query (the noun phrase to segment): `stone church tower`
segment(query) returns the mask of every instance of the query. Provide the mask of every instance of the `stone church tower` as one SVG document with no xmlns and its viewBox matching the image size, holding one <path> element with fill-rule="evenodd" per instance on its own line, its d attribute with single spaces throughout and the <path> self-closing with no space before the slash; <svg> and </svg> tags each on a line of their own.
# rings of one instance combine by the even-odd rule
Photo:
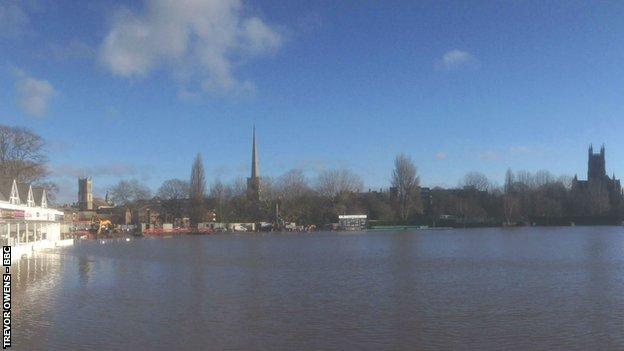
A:
<svg viewBox="0 0 624 351">
<path fill-rule="evenodd" d="M 85 178 L 80 178 L 78 181 L 78 206 L 80 211 L 89 211 L 93 210 L 93 200 L 92 183 L 92 179 L 89 177 Z"/>
</svg>

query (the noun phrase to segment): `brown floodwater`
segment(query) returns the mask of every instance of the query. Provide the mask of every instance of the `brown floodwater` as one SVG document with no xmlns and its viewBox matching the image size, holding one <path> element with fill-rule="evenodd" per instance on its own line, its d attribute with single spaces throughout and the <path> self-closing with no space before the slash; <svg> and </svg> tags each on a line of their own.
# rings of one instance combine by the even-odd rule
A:
<svg viewBox="0 0 624 351">
<path fill-rule="evenodd" d="M 13 350 L 450 350 L 624 350 L 624 227 L 564 228 L 479 229 L 401 232 L 336 233 L 187 236 L 164 238 L 79 242 L 74 246 L 24 259 L 13 264 Z"/>
</svg>

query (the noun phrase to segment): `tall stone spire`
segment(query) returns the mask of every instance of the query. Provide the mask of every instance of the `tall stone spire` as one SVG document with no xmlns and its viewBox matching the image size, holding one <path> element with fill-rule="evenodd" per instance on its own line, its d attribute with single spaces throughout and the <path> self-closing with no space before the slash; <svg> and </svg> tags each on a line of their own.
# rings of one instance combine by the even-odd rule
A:
<svg viewBox="0 0 624 351">
<path fill-rule="evenodd" d="M 255 132 L 255 124 L 253 130 L 252 158 L 251 172 L 251 176 L 247 180 L 247 196 L 250 201 L 257 202 L 260 198 L 260 187 L 259 164 Z"/>
<path fill-rule="evenodd" d="M 255 128 L 255 124 L 253 127 L 253 137 L 252 154 L 252 158 L 251 179 L 259 177 L 259 167 L 258 163 L 259 163 L 257 152 L 256 137 Z"/>
</svg>

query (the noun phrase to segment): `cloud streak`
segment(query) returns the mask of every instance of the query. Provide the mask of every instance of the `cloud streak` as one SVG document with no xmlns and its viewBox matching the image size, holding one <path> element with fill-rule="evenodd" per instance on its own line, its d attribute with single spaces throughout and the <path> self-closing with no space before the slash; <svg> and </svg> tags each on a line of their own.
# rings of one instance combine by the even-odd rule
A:
<svg viewBox="0 0 624 351">
<path fill-rule="evenodd" d="M 500 160 L 501 156 L 501 154 L 497 151 L 492 150 L 488 150 L 478 155 L 480 159 L 487 161 L 495 161 Z"/>
<path fill-rule="evenodd" d="M 111 164 L 88 167 L 78 167 L 70 165 L 63 165 L 52 168 L 52 176 L 59 177 L 76 178 L 89 176 L 106 177 L 104 176 L 123 177 L 134 176 L 138 174 L 138 170 L 135 166 L 122 163 L 111 163 Z"/>
<path fill-rule="evenodd" d="M 17 97 L 18 104 L 25 114 L 37 117 L 42 117 L 47 113 L 50 101 L 57 93 L 57 92 L 49 81 L 35 78 L 30 76 L 22 70 L 16 69 L 14 72 L 17 79 L 16 83 Z"/>
<path fill-rule="evenodd" d="M 100 47 L 100 60 L 113 74 L 123 77 L 145 77 L 155 70 L 166 69 L 186 90 L 190 85 L 196 90 L 212 93 L 228 93 L 253 90 L 253 84 L 248 81 L 240 81 L 234 74 L 234 69 L 253 58 L 274 53 L 281 47 L 284 39 L 282 34 L 274 27 L 268 24 L 258 17 L 247 14 L 241 0 L 150 0 L 145 2 L 143 10 L 137 13 L 126 8 L 119 9 L 113 19 L 111 28 Z"/>
<path fill-rule="evenodd" d="M 456 49 L 447 52 L 440 58 L 436 64 L 436 66 L 438 69 L 450 71 L 451 70 L 455 70 L 463 68 L 478 68 L 479 63 L 475 56 L 468 52 Z"/>
</svg>

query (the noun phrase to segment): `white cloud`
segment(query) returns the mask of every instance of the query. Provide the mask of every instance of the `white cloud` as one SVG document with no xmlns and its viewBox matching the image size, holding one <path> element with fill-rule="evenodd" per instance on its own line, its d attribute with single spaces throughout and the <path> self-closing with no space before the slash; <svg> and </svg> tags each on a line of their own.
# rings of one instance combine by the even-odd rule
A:
<svg viewBox="0 0 624 351">
<path fill-rule="evenodd" d="M 17 78 L 16 84 L 17 94 L 17 100 L 19 105 L 25 113 L 33 116 L 40 117 L 44 116 L 47 112 L 50 101 L 57 93 L 52 85 L 49 81 L 37 79 L 20 70 L 16 69 L 14 71 Z"/>
<path fill-rule="evenodd" d="M 476 68 L 478 65 L 478 61 L 473 55 L 468 52 L 455 49 L 447 52 L 443 55 L 441 59 L 437 62 L 436 66 L 438 69 L 449 70 L 453 70 L 461 68 Z"/>
<path fill-rule="evenodd" d="M 100 59 L 111 72 L 122 77 L 145 77 L 155 70 L 165 68 L 186 90 L 189 85 L 200 87 L 206 92 L 221 93 L 230 93 L 236 91 L 253 91 L 252 83 L 238 80 L 233 73 L 235 67 L 254 57 L 271 54 L 277 51 L 283 42 L 283 34 L 259 18 L 246 13 L 241 0 L 146 0 L 142 11 L 138 13 L 124 8 L 119 10 L 113 20 L 111 28 L 100 47 Z"/>
<path fill-rule="evenodd" d="M 436 159 L 441 160 L 446 158 L 447 157 L 447 153 L 442 151 L 440 151 L 435 154 Z"/>
<path fill-rule="evenodd" d="M 11 39 L 20 37 L 28 31 L 28 26 L 30 22 L 29 16 L 27 14 L 19 5 L 18 1 L 9 0 L 0 2 L 0 38 L 11 38 Z"/>
</svg>

